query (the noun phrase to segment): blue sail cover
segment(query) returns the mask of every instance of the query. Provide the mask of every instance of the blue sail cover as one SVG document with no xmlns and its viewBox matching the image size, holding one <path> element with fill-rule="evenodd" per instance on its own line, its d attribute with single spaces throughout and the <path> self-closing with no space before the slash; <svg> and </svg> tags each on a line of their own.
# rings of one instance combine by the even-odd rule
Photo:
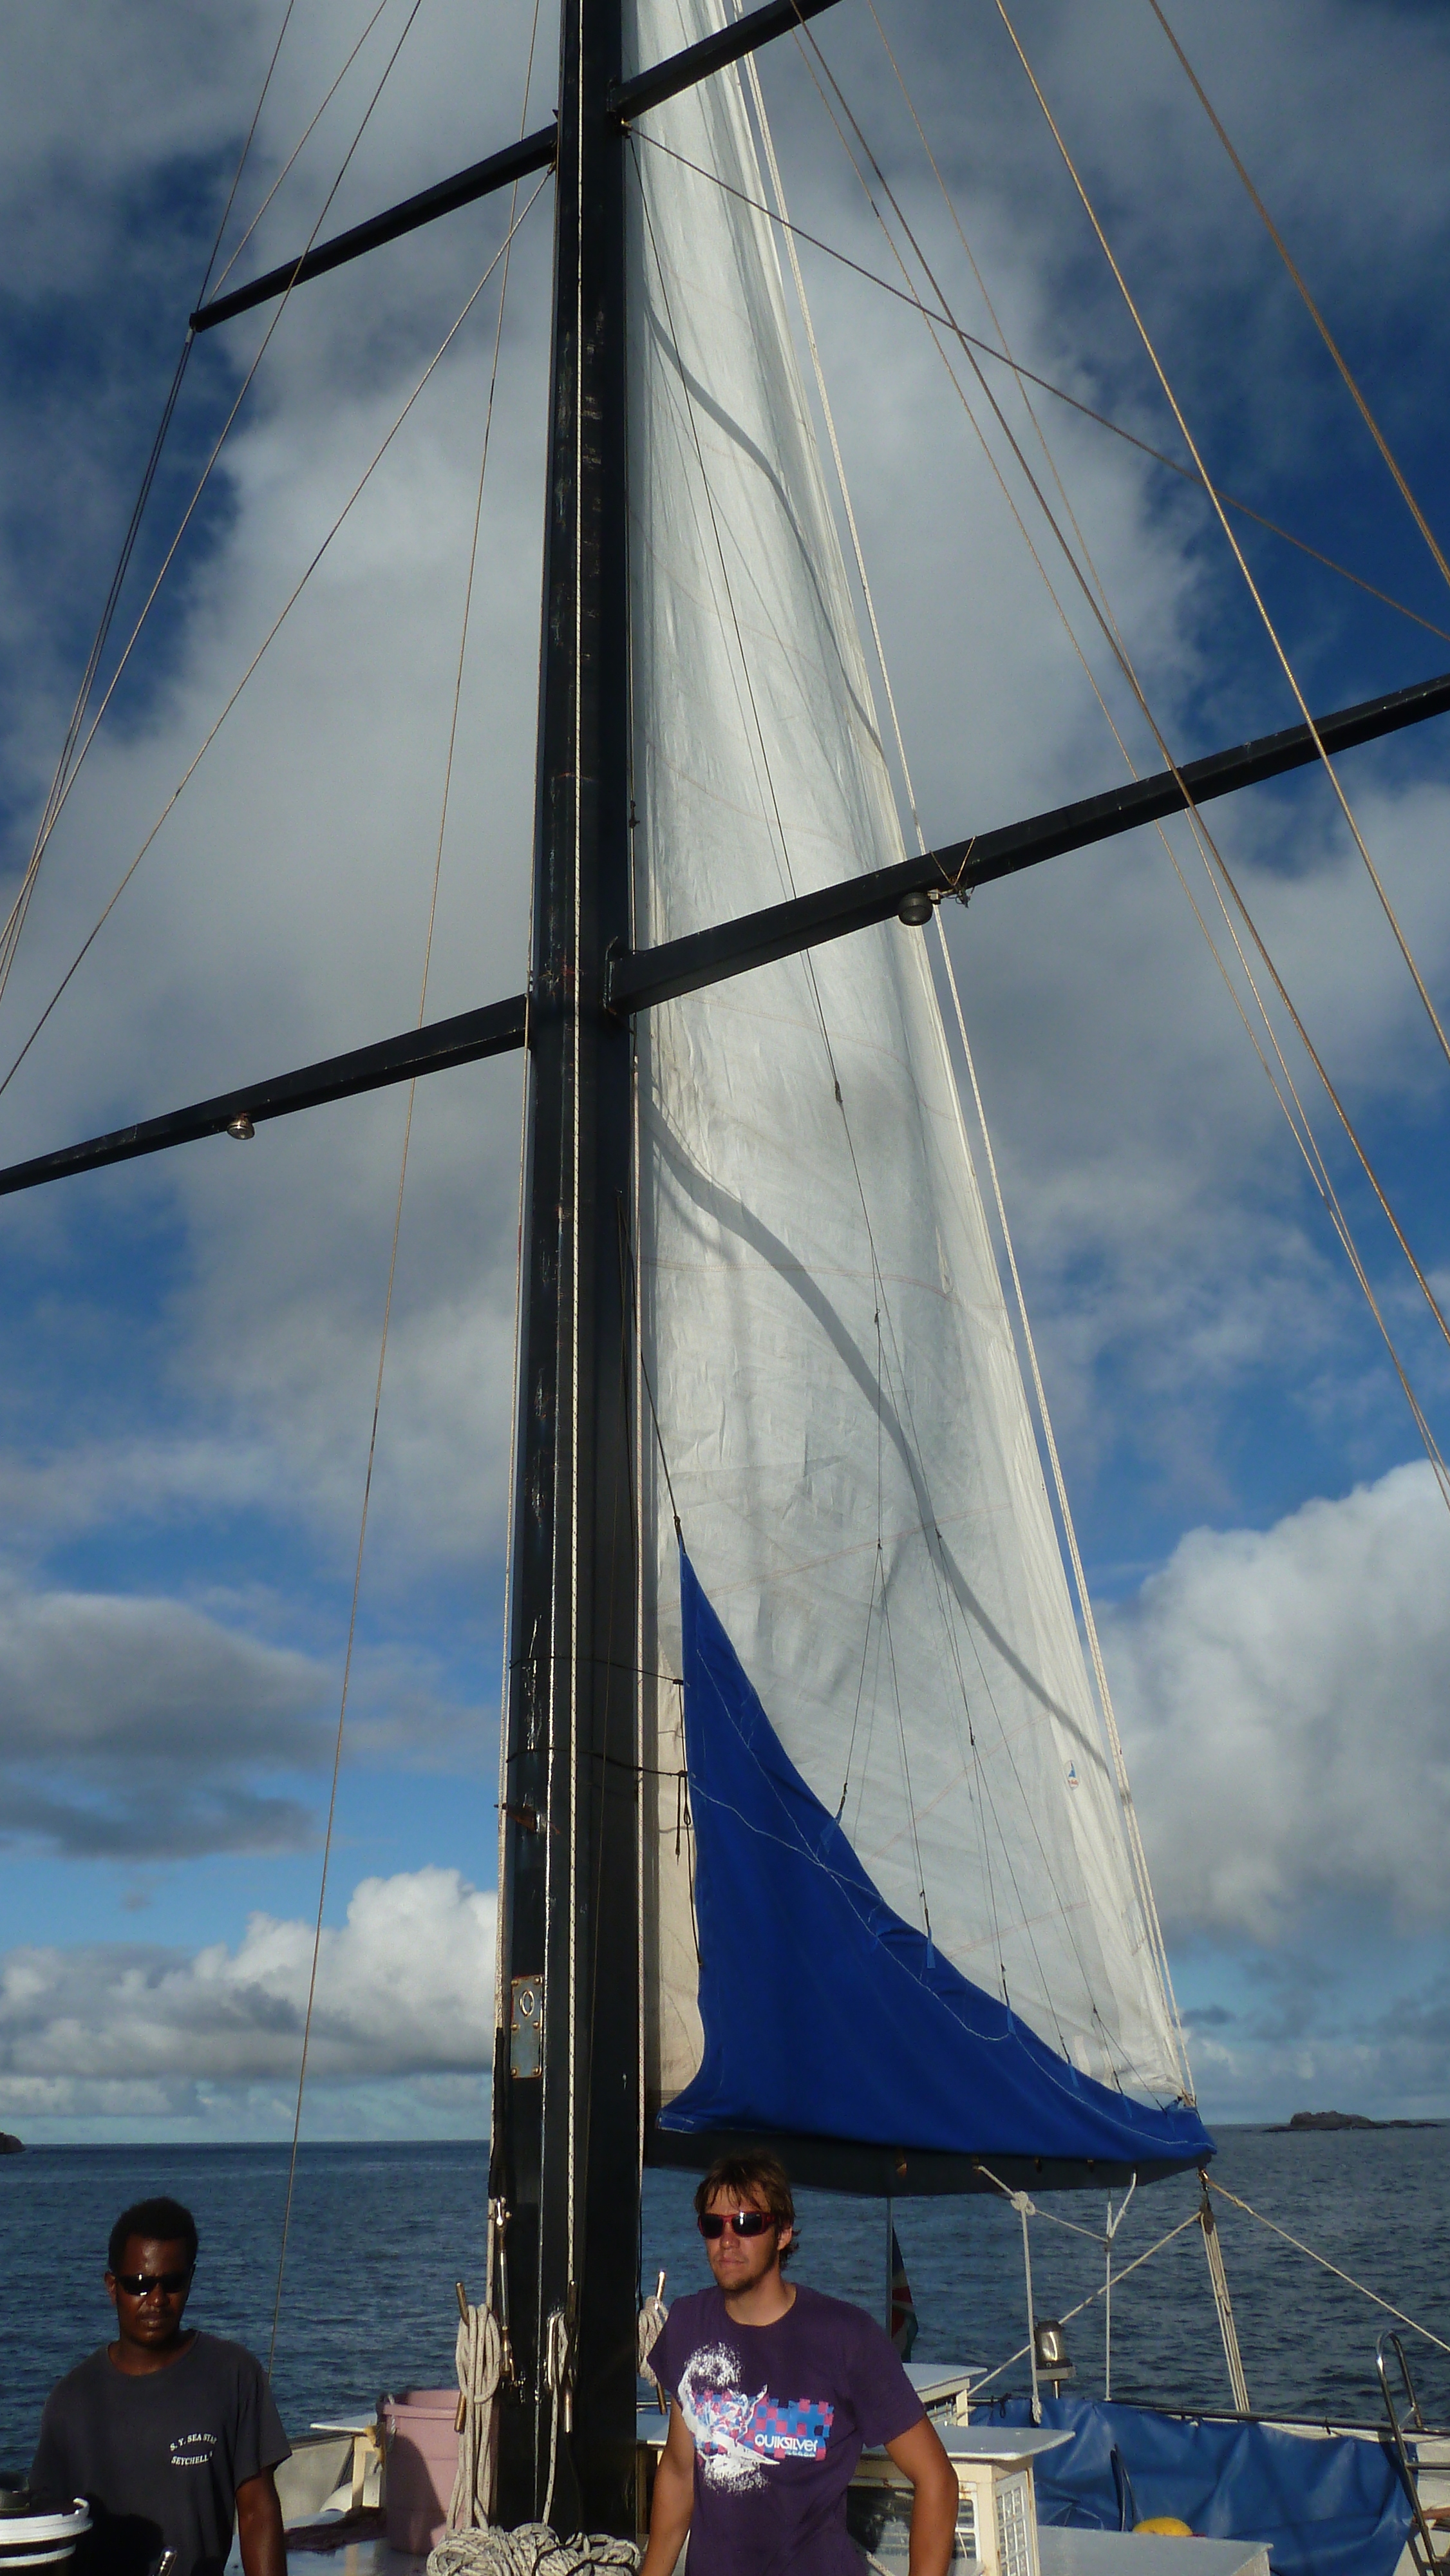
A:
<svg viewBox="0 0 1450 2576">
<path fill-rule="evenodd" d="M 1050 2525 L 1118 2531 L 1150 2516 L 1176 2516 L 1196 2535 L 1268 2544 L 1274 2576 L 1395 2576 L 1413 2520 L 1410 2505 L 1387 2442 L 1344 2435 L 1307 2438 L 1284 2427 L 1170 2415 L 1134 2405 L 1045 2396 L 1041 2402 L 1043 2425 L 1071 2432 L 1070 2443 L 1039 2458 L 1034 2471 L 1039 2520 Z M 1028 2400 L 1012 2399 L 973 2410 L 974 2419 L 1024 2425 L 1031 2420 Z"/>
<path fill-rule="evenodd" d="M 695 1898 L 700 1958 L 699 1999 L 705 2044 L 699 2073 L 660 2115 L 660 2127 L 678 2133 L 761 2130 L 923 2151 L 1130 2163 L 1191 2163 L 1213 2153 L 1213 2142 L 1190 2107 L 1144 2105 L 1075 2070 L 1003 2004 L 963 1977 L 923 1934 L 886 1905 L 841 1830 L 790 1762 L 683 1550 L 681 1569 L 686 1752 L 695 1845 Z"/>
</svg>

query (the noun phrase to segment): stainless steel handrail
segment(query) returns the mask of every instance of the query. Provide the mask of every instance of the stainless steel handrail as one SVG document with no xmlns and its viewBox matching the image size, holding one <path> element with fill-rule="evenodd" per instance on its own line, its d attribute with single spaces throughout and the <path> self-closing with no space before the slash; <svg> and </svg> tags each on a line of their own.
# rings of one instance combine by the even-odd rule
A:
<svg viewBox="0 0 1450 2576">
<path fill-rule="evenodd" d="M 1388 2417 L 1392 2444 L 1414 2518 L 1407 2544 L 1419 2576 L 1434 2576 L 1450 2562 L 1450 2549 L 1437 2550 L 1435 2533 L 1429 2522 L 1420 2499 L 1416 2461 L 1412 2460 L 1405 2432 L 1420 2436 L 1427 2432 L 1415 2384 L 1399 2332 L 1391 2330 L 1380 2336 L 1376 2349 L 1376 2365 Z M 1407 2413 L 1403 2424 L 1391 2384 L 1386 2347 L 1394 2352 Z"/>
</svg>

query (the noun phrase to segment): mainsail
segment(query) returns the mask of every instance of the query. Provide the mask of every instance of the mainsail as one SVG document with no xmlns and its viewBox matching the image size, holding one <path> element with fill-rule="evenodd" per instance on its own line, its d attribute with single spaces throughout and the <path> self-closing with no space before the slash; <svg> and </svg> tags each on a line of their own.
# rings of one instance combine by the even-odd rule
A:
<svg viewBox="0 0 1450 2576">
<path fill-rule="evenodd" d="M 1134 1883 L 1116 1783 L 1090 1689 L 921 933 L 891 923 L 660 1007 L 639 1022 L 634 1237 L 641 1358 L 640 1467 L 647 2095 L 666 2128 L 700 2126 L 707 2055 L 708 2126 L 798 2127 L 798 2107 L 764 2101 L 714 2043 L 710 1958 L 701 1953 L 678 1544 L 790 1765 L 893 1920 L 1067 2074 L 1184 2122 L 1179 2044 Z M 900 835 L 845 572 L 794 348 L 762 180 L 740 78 L 733 70 L 651 112 L 630 147 L 630 441 L 635 945 L 654 944 L 899 858 Z M 633 61 L 656 61 L 719 23 L 712 0 L 636 0 Z M 1002 2142 L 989 2080 L 956 2144 L 970 2152 Z M 815 1978 L 801 1958 L 759 1956 L 759 1979 Z M 909 2086 L 889 2136 L 916 2145 Z M 857 2137 L 848 2107 L 811 2125 Z"/>
</svg>

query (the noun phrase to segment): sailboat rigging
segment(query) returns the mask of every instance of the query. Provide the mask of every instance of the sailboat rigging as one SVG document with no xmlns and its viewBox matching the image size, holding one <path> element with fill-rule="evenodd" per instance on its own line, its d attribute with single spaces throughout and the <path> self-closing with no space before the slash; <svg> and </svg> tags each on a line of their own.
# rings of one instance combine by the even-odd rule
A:
<svg viewBox="0 0 1450 2576">
<path fill-rule="evenodd" d="M 1085 1667 L 920 929 L 944 900 L 1450 710 L 1450 673 L 984 833 L 905 857 L 846 577 L 795 359 L 739 63 L 834 0 L 777 0 L 719 25 L 709 0 L 563 0 L 558 108 L 552 124 L 195 310 L 199 334 L 536 171 L 554 170 L 556 209 L 530 979 L 526 992 L 1 1170 L 2 1195 L 511 1050 L 526 1053 L 529 1106 L 501 1835 L 499 1975 L 490 2203 L 509 2375 L 499 2415 L 501 2519 L 634 2530 L 638 2198 L 642 2159 L 695 2165 L 741 2136 L 784 2143 L 797 2179 L 887 2194 L 1145 2180 L 1207 2158 L 1155 1930 Z M 664 108 L 665 156 L 639 153 L 633 123 Z M 744 2050 L 735 2006 L 759 1978 Z"/>
</svg>

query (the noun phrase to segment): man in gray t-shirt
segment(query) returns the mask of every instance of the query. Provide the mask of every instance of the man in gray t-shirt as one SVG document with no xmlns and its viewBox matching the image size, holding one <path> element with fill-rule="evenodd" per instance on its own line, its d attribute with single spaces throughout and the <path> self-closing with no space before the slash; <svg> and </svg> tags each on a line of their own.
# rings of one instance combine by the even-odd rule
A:
<svg viewBox="0 0 1450 2576">
<path fill-rule="evenodd" d="M 37 2496 L 88 2498 L 94 2526 L 80 2576 L 163 2576 L 198 2576 L 221 2576 L 236 2524 L 245 2576 L 286 2576 L 285 2541 L 273 2470 L 290 2452 L 260 2363 L 240 2345 L 181 2327 L 196 2260 L 197 2234 L 190 2213 L 170 2199 L 155 2199 L 126 2210 L 111 2232 L 106 2286 L 117 2312 L 117 2336 L 58 2382 L 46 2404 L 29 2483 Z"/>
</svg>

